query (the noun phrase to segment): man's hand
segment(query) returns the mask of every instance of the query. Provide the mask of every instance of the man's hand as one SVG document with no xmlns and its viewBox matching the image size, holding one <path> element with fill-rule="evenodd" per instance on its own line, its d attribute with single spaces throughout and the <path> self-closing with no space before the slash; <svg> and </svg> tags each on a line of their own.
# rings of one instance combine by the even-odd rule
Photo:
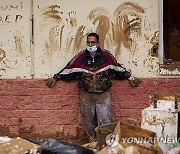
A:
<svg viewBox="0 0 180 154">
<path fill-rule="evenodd" d="M 46 85 L 50 88 L 54 86 L 56 82 L 56 80 L 52 78 L 48 78 L 46 82 Z"/>
<path fill-rule="evenodd" d="M 134 87 L 138 87 L 140 83 L 140 80 L 138 78 L 131 76 L 132 77 L 128 78 L 129 83 Z"/>
</svg>

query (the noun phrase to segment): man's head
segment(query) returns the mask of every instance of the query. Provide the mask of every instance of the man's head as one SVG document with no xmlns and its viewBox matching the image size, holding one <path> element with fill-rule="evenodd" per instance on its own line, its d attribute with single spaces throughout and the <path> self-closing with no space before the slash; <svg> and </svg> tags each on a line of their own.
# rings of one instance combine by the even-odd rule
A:
<svg viewBox="0 0 180 154">
<path fill-rule="evenodd" d="M 91 53 L 93 53 L 97 50 L 99 41 L 99 35 L 96 33 L 89 33 L 87 36 L 87 42 L 86 40 L 87 46 L 87 50 Z"/>
<path fill-rule="evenodd" d="M 89 37 L 92 37 L 96 38 L 96 42 L 99 43 L 99 35 L 96 33 L 89 33 L 87 36 L 87 42 Z"/>
</svg>

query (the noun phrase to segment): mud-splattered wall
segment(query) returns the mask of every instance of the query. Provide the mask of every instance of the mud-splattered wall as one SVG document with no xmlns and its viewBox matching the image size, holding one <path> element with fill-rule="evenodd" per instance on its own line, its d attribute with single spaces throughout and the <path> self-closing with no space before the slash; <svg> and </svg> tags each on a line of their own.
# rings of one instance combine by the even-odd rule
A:
<svg viewBox="0 0 180 154">
<path fill-rule="evenodd" d="M 58 71 L 80 50 L 86 47 L 85 40 L 88 32 L 98 32 L 101 38 L 100 43 L 101 47 L 109 49 L 124 66 L 132 71 L 134 75 L 141 78 L 141 83 L 139 87 L 131 87 L 128 81 L 113 81 L 113 86 L 110 91 L 112 100 L 112 116 L 114 120 L 122 120 L 138 124 L 140 123 L 141 113 L 142 109 L 149 106 L 149 95 L 156 93 L 169 93 L 180 94 L 180 84 L 179 79 L 169 79 L 159 78 L 158 71 L 158 39 L 159 35 L 158 28 L 158 0 L 135 0 L 131 1 L 123 0 L 57 0 L 50 1 L 46 0 L 0 0 L 0 100 L 0 135 L 27 137 L 48 137 L 74 139 L 85 137 L 82 125 L 79 109 L 79 93 L 76 85 L 76 81 L 70 83 L 58 82 L 55 87 L 50 89 L 45 85 L 46 81 L 36 78 L 46 78 L 52 75 Z M 16 80 L 16 78 L 22 78 L 22 80 Z"/>
<path fill-rule="evenodd" d="M 85 41 L 87 33 L 92 32 L 97 32 L 100 36 L 100 46 L 109 50 L 115 55 L 119 62 L 132 71 L 135 76 L 158 76 L 158 57 L 157 59 L 158 51 L 157 45 L 158 39 L 158 1 L 154 0 L 149 3 L 149 1 L 143 1 L 137 0 L 132 2 L 126 1 L 116 1 L 104 0 L 102 4 L 101 0 L 91 1 L 76 0 L 76 1 L 71 0 L 65 1 L 66 0 L 49 2 L 37 0 L 34 4 L 35 21 L 35 42 L 38 42 L 38 46 L 36 46 L 35 51 L 39 53 L 35 59 L 35 75 L 38 77 L 51 76 L 58 71 L 78 52 L 86 47 Z M 152 51 L 154 45 L 156 49 Z M 84 7 L 79 7 L 80 5 Z"/>
<path fill-rule="evenodd" d="M 0 3 L 0 77 L 3 78 L 30 78 L 31 55 L 30 44 L 30 39 L 31 35 L 30 30 L 31 25 L 30 21 L 31 9 L 30 0 L 24 1 L 17 0 L 15 1 L 9 0 L 5 1 L 1 0 Z"/>
<path fill-rule="evenodd" d="M 140 77 L 154 77 L 158 76 L 158 37 L 158 0 L 152 0 L 150 3 L 149 0 L 140 1 L 142 0 L 126 1 L 123 0 L 119 1 L 103 0 L 105 1 L 97 0 L 93 1 L 73 0 L 56 0 L 52 1 L 42 0 L 30 0 L 25 2 L 21 0 L 6 1 L 0 0 L 3 2 L 0 7 L 1 11 L 0 22 L 1 27 L 0 32 L 1 36 L 0 45 L 0 71 L 1 78 L 46 78 L 52 75 L 58 71 L 77 53 L 86 47 L 86 35 L 90 32 L 97 32 L 100 36 L 100 46 L 111 51 L 113 55 L 117 58 L 119 63 L 123 64 L 126 68 L 131 70 L 134 75 Z M 33 19 L 31 23 L 31 14 Z"/>
</svg>

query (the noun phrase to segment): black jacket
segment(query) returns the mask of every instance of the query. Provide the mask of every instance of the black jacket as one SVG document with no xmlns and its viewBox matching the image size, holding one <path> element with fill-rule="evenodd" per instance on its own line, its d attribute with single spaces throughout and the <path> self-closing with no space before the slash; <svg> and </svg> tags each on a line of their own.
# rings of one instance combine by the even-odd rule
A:
<svg viewBox="0 0 180 154">
<path fill-rule="evenodd" d="M 112 85 L 111 79 L 115 79 L 122 80 L 126 79 L 130 77 L 130 72 L 129 72 L 119 64 L 109 51 L 99 48 L 98 49 L 94 57 L 93 58 L 87 50 L 82 51 L 74 57 L 66 66 L 66 67 L 62 69 L 59 73 L 55 74 L 54 77 L 57 80 L 62 80 L 67 82 L 72 80 L 74 79 L 78 79 L 78 87 L 83 90 L 94 93 L 100 93 L 106 91 L 113 86 Z"/>
</svg>

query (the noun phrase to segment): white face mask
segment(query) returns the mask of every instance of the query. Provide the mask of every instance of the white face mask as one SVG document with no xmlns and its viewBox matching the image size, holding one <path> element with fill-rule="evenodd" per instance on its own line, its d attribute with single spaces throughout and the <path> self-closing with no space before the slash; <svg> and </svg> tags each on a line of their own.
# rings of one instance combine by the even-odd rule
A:
<svg viewBox="0 0 180 154">
<path fill-rule="evenodd" d="M 86 49 L 90 52 L 95 52 L 97 49 L 96 45 L 92 46 L 91 47 L 89 46 L 88 45 Z"/>
</svg>

